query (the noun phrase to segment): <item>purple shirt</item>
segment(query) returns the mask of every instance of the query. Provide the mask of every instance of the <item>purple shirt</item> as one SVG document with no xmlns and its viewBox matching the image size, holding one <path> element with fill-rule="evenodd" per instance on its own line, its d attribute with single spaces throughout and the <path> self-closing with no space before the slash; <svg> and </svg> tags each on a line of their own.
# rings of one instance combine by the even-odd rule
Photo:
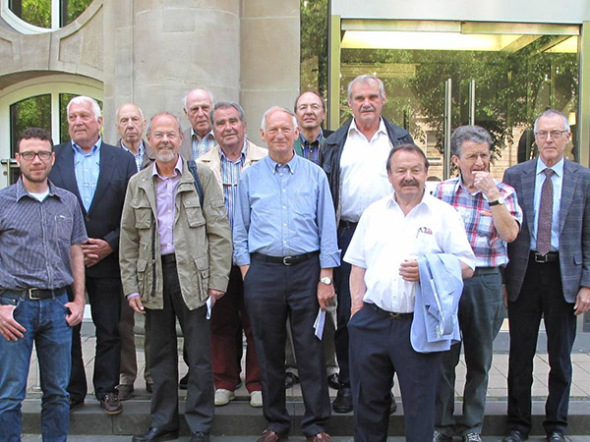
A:
<svg viewBox="0 0 590 442">
<path fill-rule="evenodd" d="M 160 242 L 161 255 L 173 254 L 175 250 L 174 245 L 174 238 L 175 200 L 176 192 L 180 181 L 183 169 L 182 157 L 178 157 L 173 176 L 169 177 L 165 177 L 159 174 L 155 163 L 154 162 L 152 175 L 156 177 L 156 205 L 158 226 L 158 230 Z"/>
</svg>

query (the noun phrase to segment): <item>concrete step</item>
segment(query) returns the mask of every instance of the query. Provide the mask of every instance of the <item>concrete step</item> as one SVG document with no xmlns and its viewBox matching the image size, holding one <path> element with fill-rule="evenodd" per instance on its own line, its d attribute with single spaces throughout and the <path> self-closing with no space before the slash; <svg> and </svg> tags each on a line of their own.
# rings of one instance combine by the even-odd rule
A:
<svg viewBox="0 0 590 442">
<path fill-rule="evenodd" d="M 72 442 L 129 442 L 130 436 L 70 436 L 67 441 Z M 255 439 L 251 436 L 212 436 L 212 442 L 253 442 Z M 565 441 L 572 442 L 590 442 L 590 436 L 567 436 Z M 22 442 L 42 442 L 41 435 L 31 435 L 27 434 L 22 436 Z M 482 437 L 483 442 L 496 442 L 501 441 L 503 436 L 494 435 L 492 436 L 486 436 Z M 332 442 L 354 442 L 352 437 L 332 437 Z M 387 442 L 404 442 L 406 437 L 389 437 Z M 532 442 L 537 442 L 546 441 L 545 437 L 540 436 L 536 437 L 533 436 L 527 441 Z M 289 437 L 289 442 L 305 442 L 306 438 L 302 437 Z M 189 436 L 180 436 L 178 442 L 189 442 Z M 456 440 L 459 441 L 458 437 Z"/>
<path fill-rule="evenodd" d="M 101 436 L 120 436 L 137 434 L 146 431 L 150 424 L 150 402 L 148 398 L 137 398 L 124 402 L 124 412 L 117 416 L 109 416 L 104 413 L 96 400 L 87 397 L 86 405 L 71 412 L 70 435 Z M 239 396 L 236 400 L 224 407 L 217 407 L 212 432 L 212 436 L 253 436 L 260 435 L 267 425 L 261 410 L 250 407 L 246 396 Z M 590 400 L 583 399 L 570 401 L 569 420 L 569 435 L 590 435 Z M 490 398 L 487 405 L 484 426 L 484 435 L 503 435 L 506 427 L 506 400 Z M 23 402 L 23 434 L 40 434 L 40 399 L 30 397 Z M 332 414 L 327 430 L 330 434 L 338 437 L 351 438 L 353 433 L 353 414 Z M 287 403 L 288 411 L 292 418 L 291 433 L 295 436 L 300 435 L 300 425 L 304 410 L 303 404 L 300 398 L 289 398 Z M 403 406 L 398 402 L 398 411 L 390 417 L 389 435 L 398 437 L 404 435 Z M 544 401 L 533 401 L 533 424 L 532 435 L 543 435 L 542 422 L 544 418 Z M 181 434 L 188 435 L 188 429 L 181 417 Z M 180 401 L 180 413 L 184 413 L 184 400 Z M 456 402 L 456 410 L 461 411 L 462 402 Z"/>
</svg>

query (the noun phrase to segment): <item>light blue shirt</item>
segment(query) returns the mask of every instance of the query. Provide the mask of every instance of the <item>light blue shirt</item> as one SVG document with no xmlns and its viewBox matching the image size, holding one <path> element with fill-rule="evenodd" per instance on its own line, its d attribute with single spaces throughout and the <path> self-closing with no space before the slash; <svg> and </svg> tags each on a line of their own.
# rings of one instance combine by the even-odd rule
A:
<svg viewBox="0 0 590 442">
<path fill-rule="evenodd" d="M 564 168 L 564 161 L 563 157 L 560 161 L 550 168 L 555 172 L 551 177 L 554 189 L 553 200 L 551 236 L 551 251 L 559 251 L 559 216 Z M 543 172 L 547 167 L 539 157 L 537 162 L 535 183 L 534 202 L 534 219 L 531 242 L 530 246 L 532 251 L 536 250 L 537 238 L 537 230 L 539 218 L 540 204 L 542 188 L 544 181 L 545 183 L 546 176 Z"/>
<path fill-rule="evenodd" d="M 142 142 L 139 147 L 139 148 L 136 155 L 124 145 L 123 141 L 121 141 L 121 146 L 124 150 L 128 152 L 134 156 L 138 172 L 141 171 L 141 170 L 145 155 L 145 149 L 143 141 Z"/>
<path fill-rule="evenodd" d="M 238 265 L 250 265 L 250 254 L 257 252 L 265 255 L 282 257 L 320 251 L 320 268 L 332 268 L 340 265 L 340 253 L 337 244 L 335 213 L 327 179 L 322 169 L 310 161 L 295 155 L 287 164 L 279 165 L 268 156 L 243 171 L 238 188 L 238 196 L 233 228 L 234 250 L 234 262 Z"/>
<path fill-rule="evenodd" d="M 97 142 L 88 153 L 84 151 L 72 140 L 72 145 L 74 152 L 74 163 L 76 180 L 79 192 L 86 212 L 88 212 L 94 196 L 100 172 L 100 151 L 102 140 L 100 135 Z"/>
</svg>

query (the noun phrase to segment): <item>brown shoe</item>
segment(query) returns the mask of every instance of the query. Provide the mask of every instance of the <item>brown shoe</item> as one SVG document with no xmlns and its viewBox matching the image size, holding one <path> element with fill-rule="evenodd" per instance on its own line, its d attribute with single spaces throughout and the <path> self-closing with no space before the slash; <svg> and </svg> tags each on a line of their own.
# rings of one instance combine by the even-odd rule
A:
<svg viewBox="0 0 590 442">
<path fill-rule="evenodd" d="M 330 435 L 325 432 L 320 432 L 315 435 L 307 437 L 307 441 L 312 442 L 331 442 L 331 438 Z"/>
<path fill-rule="evenodd" d="M 131 396 L 134 390 L 134 386 L 131 384 L 120 384 L 120 385 L 116 387 L 118 392 L 117 396 L 119 399 L 119 401 L 125 401 L 131 398 Z"/>
<path fill-rule="evenodd" d="M 267 429 L 263 432 L 261 437 L 257 439 L 257 442 L 277 442 L 284 441 L 288 439 L 287 435 L 282 435 L 268 429 Z"/>
<path fill-rule="evenodd" d="M 100 404 L 106 414 L 111 415 L 116 415 L 121 413 L 123 409 L 123 406 L 117 395 L 114 393 L 108 393 L 100 400 Z"/>
</svg>

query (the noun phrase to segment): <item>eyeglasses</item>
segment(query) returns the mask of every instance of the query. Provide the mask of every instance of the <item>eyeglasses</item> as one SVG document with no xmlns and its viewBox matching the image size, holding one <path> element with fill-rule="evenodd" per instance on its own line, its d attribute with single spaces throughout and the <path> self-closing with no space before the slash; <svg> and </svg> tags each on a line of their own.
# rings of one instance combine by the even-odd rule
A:
<svg viewBox="0 0 590 442">
<path fill-rule="evenodd" d="M 52 151 L 27 151 L 25 152 L 19 152 L 19 156 L 24 159 L 28 161 L 33 160 L 35 156 L 38 156 L 42 161 L 46 161 L 50 159 L 52 155 Z"/>
<path fill-rule="evenodd" d="M 561 131 L 557 130 L 553 130 L 551 131 L 539 131 L 535 133 L 535 135 L 542 139 L 545 139 L 550 135 L 552 139 L 557 139 L 561 138 L 563 134 L 570 132 L 566 130 Z"/>
</svg>

